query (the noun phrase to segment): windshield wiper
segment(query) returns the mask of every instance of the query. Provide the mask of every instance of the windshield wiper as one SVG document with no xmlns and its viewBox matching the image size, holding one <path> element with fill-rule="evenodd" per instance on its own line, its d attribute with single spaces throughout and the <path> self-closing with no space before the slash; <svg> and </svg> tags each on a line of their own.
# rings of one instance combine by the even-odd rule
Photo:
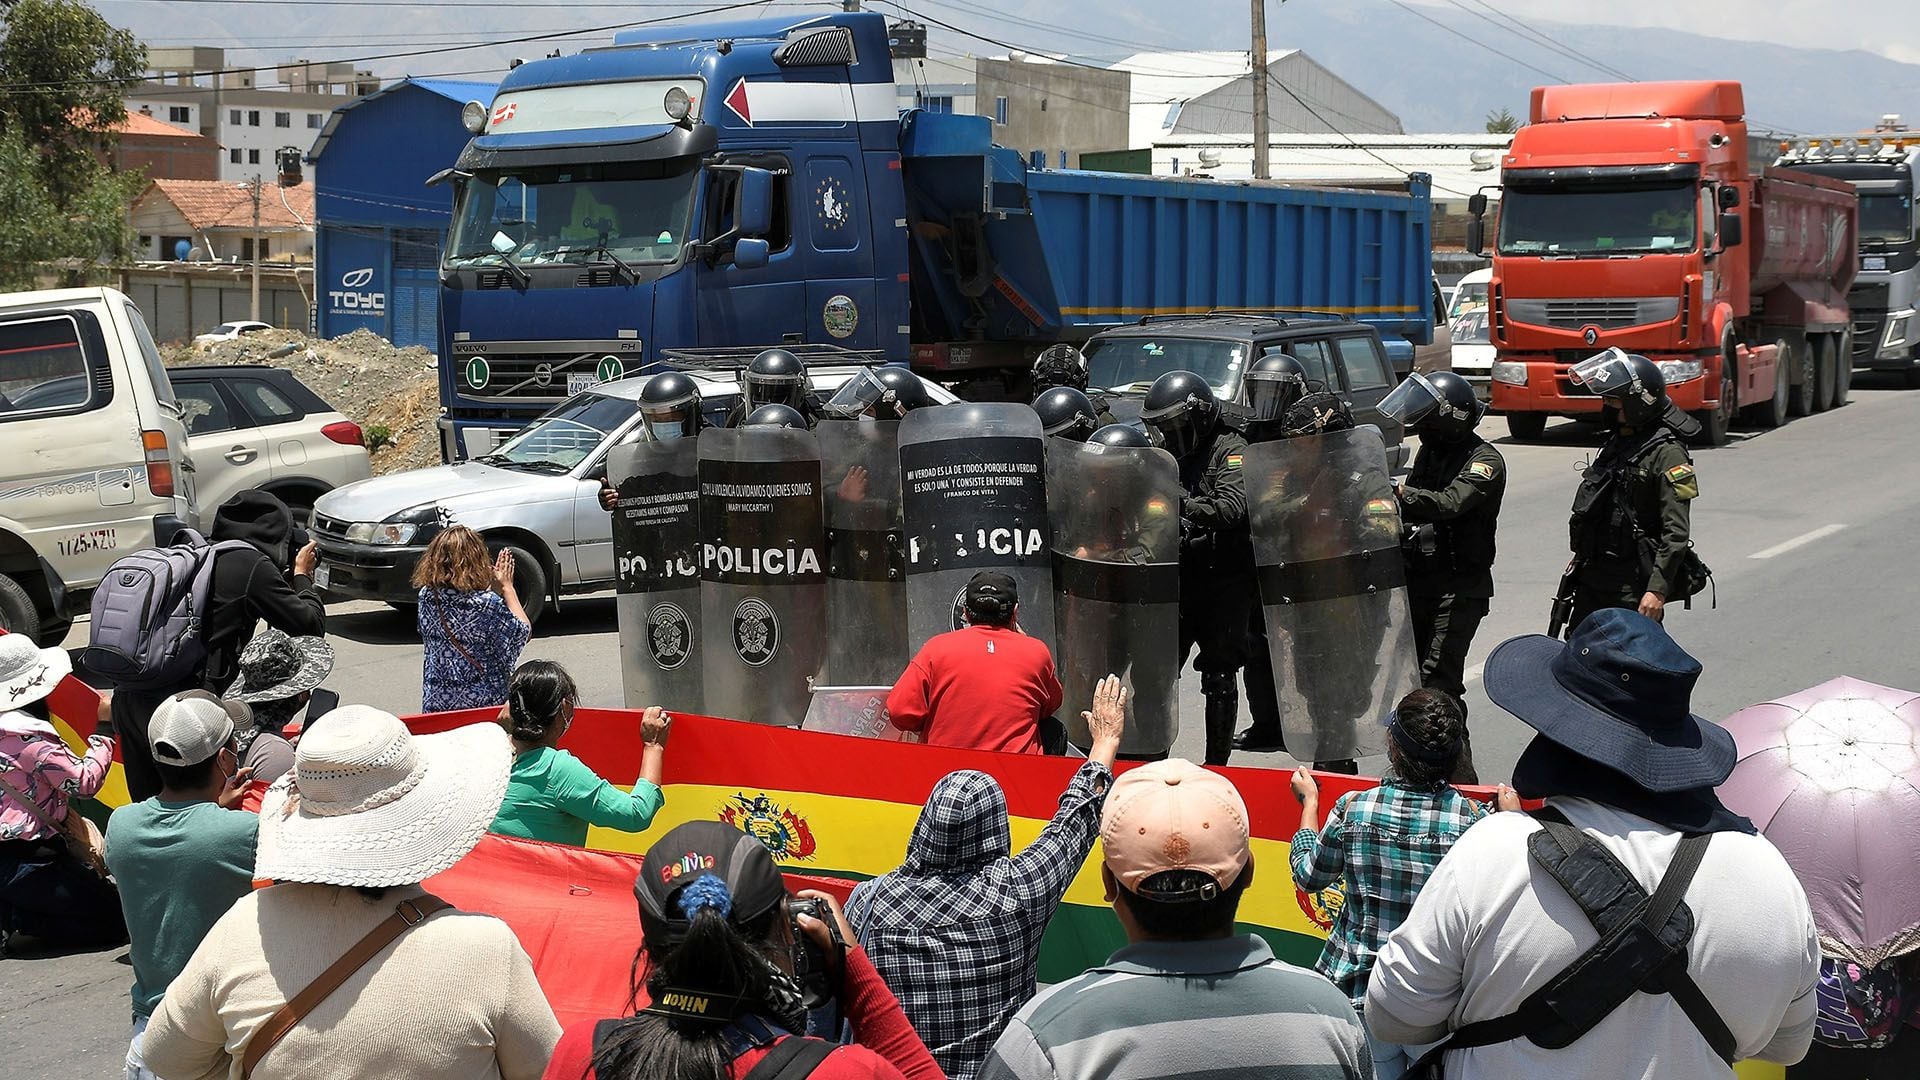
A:
<svg viewBox="0 0 1920 1080">
<path fill-rule="evenodd" d="M 530 287 L 532 279 L 529 273 L 523 268 L 506 252 L 490 251 L 479 254 L 476 258 L 483 258 L 489 256 L 497 258 L 503 268 L 509 271 L 522 287 Z"/>
<path fill-rule="evenodd" d="M 587 255 L 600 254 L 605 256 L 605 260 L 617 268 L 630 284 L 637 284 L 640 279 L 638 272 L 632 266 L 615 254 L 605 242 L 577 247 L 565 247 L 557 249 L 550 254 L 557 256 L 577 254 Z"/>
</svg>

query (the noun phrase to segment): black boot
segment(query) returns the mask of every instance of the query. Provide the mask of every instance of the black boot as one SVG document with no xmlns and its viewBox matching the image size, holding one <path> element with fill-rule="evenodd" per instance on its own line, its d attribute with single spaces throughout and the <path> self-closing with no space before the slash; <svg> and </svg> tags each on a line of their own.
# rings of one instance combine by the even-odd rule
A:
<svg viewBox="0 0 1920 1080">
<path fill-rule="evenodd" d="M 1226 765 L 1233 749 L 1233 729 L 1239 715 L 1239 700 L 1232 673 L 1204 673 L 1202 681 L 1203 696 L 1205 703 L 1205 718 L 1206 736 L 1205 765 Z"/>
</svg>

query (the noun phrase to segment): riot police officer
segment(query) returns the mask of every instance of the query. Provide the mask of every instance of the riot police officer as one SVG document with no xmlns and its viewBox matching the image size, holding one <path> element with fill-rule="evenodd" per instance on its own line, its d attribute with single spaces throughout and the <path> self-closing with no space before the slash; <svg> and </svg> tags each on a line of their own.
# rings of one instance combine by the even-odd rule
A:
<svg viewBox="0 0 1920 1080">
<path fill-rule="evenodd" d="M 1645 357 L 1613 348 L 1575 366 L 1568 375 L 1573 384 L 1606 400 L 1604 416 L 1613 433 L 1583 475 L 1570 518 L 1570 540 L 1574 555 L 1561 596 L 1572 599 L 1567 629 L 1575 628 L 1587 614 L 1605 607 L 1629 608 L 1659 620 L 1668 601 L 1690 599 L 1706 572 L 1691 549 L 1690 504 L 1700 491 L 1692 460 L 1681 439 L 1698 431 L 1698 424 L 1671 404 L 1660 367 Z"/>
<path fill-rule="evenodd" d="M 1486 411 L 1469 383 L 1450 370 L 1428 374 L 1414 373 L 1383 400 L 1380 411 L 1420 437 L 1421 446 L 1408 475 L 1397 491 L 1402 519 L 1412 621 L 1423 685 L 1463 699 L 1465 661 L 1473 636 L 1490 607 L 1497 521 L 1507 480 L 1503 456 L 1474 431 Z M 1469 752 L 1459 758 L 1466 773 L 1471 771 Z M 1455 782 L 1474 782 L 1463 773 L 1456 773 Z"/>
<path fill-rule="evenodd" d="M 894 365 L 882 365 L 865 369 L 842 386 L 824 408 L 823 415 L 830 418 L 855 419 L 865 416 L 881 420 L 900 420 L 910 410 L 936 404 L 921 379 L 905 367 Z"/>
<path fill-rule="evenodd" d="M 1062 387 L 1074 389 L 1086 395 L 1092 404 L 1099 425 L 1109 425 L 1117 422 L 1105 393 L 1089 392 L 1089 368 L 1084 354 L 1072 344 L 1058 343 L 1044 350 L 1036 357 L 1030 372 L 1030 390 L 1036 401 L 1051 389 Z"/>
<path fill-rule="evenodd" d="M 1232 748 L 1233 725 L 1238 714 L 1237 672 L 1246 663 L 1246 633 L 1256 589 L 1242 463 L 1245 440 L 1221 421 L 1219 405 L 1207 380 L 1190 371 L 1172 371 L 1157 378 L 1145 396 L 1141 416 L 1178 463 L 1185 496 L 1181 503 L 1180 663 L 1198 645 L 1195 667 L 1200 673 L 1205 706 L 1206 764 L 1226 764 Z"/>
<path fill-rule="evenodd" d="M 817 422 L 821 410 L 819 401 L 812 392 L 804 362 L 791 351 L 783 348 L 772 348 L 760 352 L 749 364 L 741 377 L 741 393 L 728 414 L 726 426 L 737 427 L 757 409 L 770 404 L 786 405 L 800 413 L 810 429 Z"/>
<path fill-rule="evenodd" d="M 684 372 L 668 371 L 651 376 L 643 386 L 636 404 L 648 439 L 657 442 L 696 437 L 705 424 L 702 408 L 702 396 L 697 381 Z M 603 475 L 599 497 L 602 507 L 611 512 L 617 504 L 617 493 L 608 479 Z"/>
<path fill-rule="evenodd" d="M 1115 447 L 1136 448 L 1145 448 L 1153 445 L 1152 440 L 1139 428 L 1130 425 L 1117 423 L 1101 426 L 1087 441 L 1091 444 Z"/>
<path fill-rule="evenodd" d="M 1040 418 L 1044 435 L 1052 437 L 1056 436 L 1083 443 L 1101 426 L 1095 408 L 1085 393 L 1071 387 L 1060 386 L 1046 390 L 1034 399 L 1032 406 Z"/>
<path fill-rule="evenodd" d="M 1283 424 L 1288 411 L 1307 394 L 1307 373 L 1297 359 L 1280 352 L 1260 358 L 1242 378 L 1251 414 L 1245 425 L 1249 445 L 1283 438 Z M 1266 752 L 1285 749 L 1277 691 L 1271 662 L 1270 647 L 1263 610 L 1256 604 L 1250 616 L 1246 667 L 1243 676 L 1252 724 L 1234 739 L 1234 749 L 1252 752 Z"/>
</svg>

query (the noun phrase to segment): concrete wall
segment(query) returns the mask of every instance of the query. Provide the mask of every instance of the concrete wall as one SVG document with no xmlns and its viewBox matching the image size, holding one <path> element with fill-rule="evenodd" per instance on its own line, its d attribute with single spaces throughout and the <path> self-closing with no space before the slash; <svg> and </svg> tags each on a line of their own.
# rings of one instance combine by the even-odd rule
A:
<svg viewBox="0 0 1920 1080">
<path fill-rule="evenodd" d="M 999 98 L 1007 98 L 1007 123 L 993 125 L 994 142 L 1025 154 L 1044 150 L 1048 167 L 1059 167 L 1061 150 L 1067 153 L 1067 166 L 1078 167 L 1081 152 L 1127 149 L 1129 131 L 1131 75 L 1126 71 L 1093 69 L 1067 64 L 981 59 L 976 62 L 976 112 L 996 118 Z"/>
<path fill-rule="evenodd" d="M 162 270 L 133 269 L 123 272 L 115 285 L 128 295 L 145 316 L 156 339 L 162 343 L 184 341 L 223 322 L 250 318 L 250 277 L 245 273 L 172 273 Z M 284 271 L 273 273 L 262 270 L 260 319 L 279 327 L 305 331 L 309 325 L 309 305 L 291 276 Z"/>
</svg>

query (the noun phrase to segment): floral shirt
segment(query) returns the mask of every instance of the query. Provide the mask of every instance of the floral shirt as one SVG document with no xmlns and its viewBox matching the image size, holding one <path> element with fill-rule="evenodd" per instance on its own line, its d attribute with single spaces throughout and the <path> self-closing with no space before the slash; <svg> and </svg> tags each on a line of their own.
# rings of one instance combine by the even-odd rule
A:
<svg viewBox="0 0 1920 1080">
<path fill-rule="evenodd" d="M 530 627 L 513 615 L 500 596 L 490 591 L 465 593 L 450 589 L 428 587 L 419 592 L 418 625 L 424 646 L 422 707 L 425 713 L 502 705 L 506 700 L 508 680 L 531 633 Z"/>
<path fill-rule="evenodd" d="M 60 738 L 24 733 L 0 732 L 0 828 L 0 842 L 43 839 L 55 835 L 7 789 L 18 789 L 33 799 L 42 816 L 55 824 L 65 816 L 69 798 L 93 796 L 103 784 L 112 759 L 112 740 L 104 736 L 92 736 L 85 756 L 76 756 Z"/>
</svg>

